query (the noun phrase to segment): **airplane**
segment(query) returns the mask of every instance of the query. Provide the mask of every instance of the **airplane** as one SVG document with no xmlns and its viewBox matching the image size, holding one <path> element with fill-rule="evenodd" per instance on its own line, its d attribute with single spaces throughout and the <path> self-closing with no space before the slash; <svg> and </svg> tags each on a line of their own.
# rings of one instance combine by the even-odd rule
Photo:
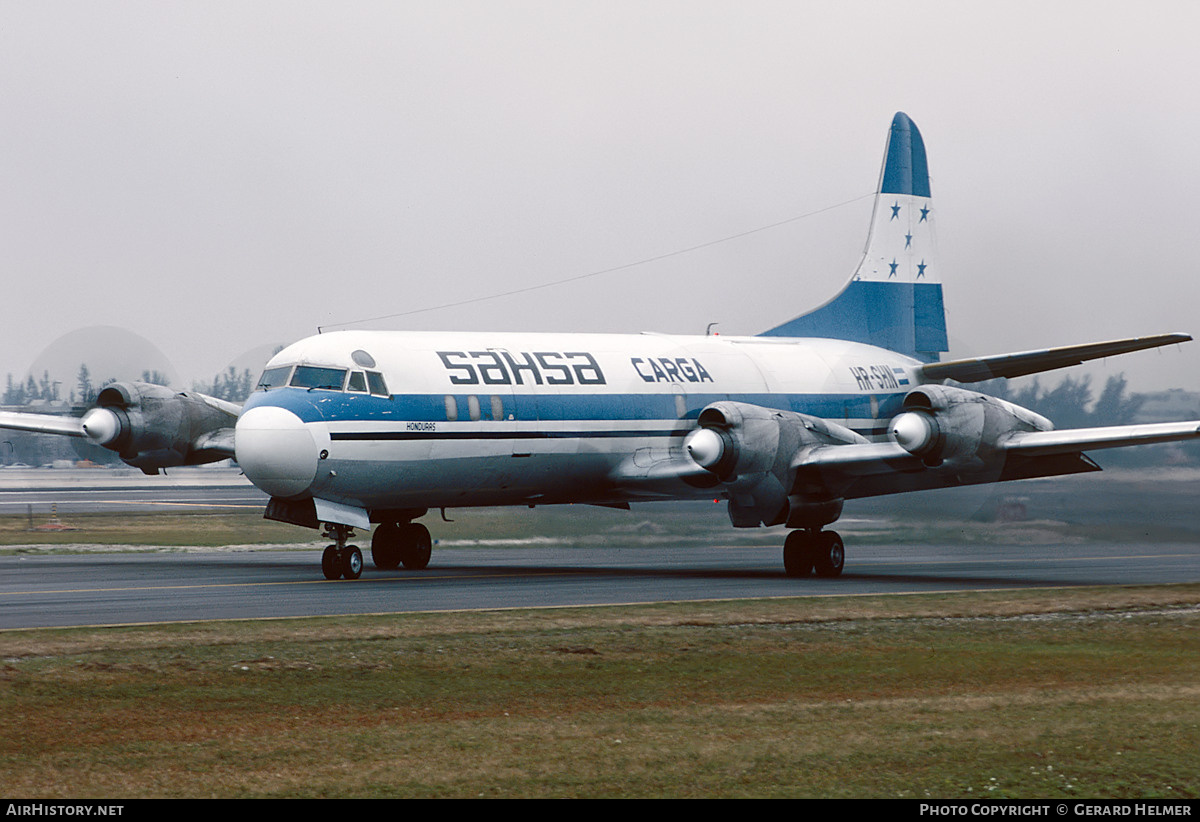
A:
<svg viewBox="0 0 1200 822">
<path fill-rule="evenodd" d="M 264 517 L 321 531 L 332 543 L 322 552 L 322 572 L 327 579 L 358 579 L 365 564 L 353 530 L 371 530 L 371 559 L 379 569 L 426 569 L 433 539 L 419 519 L 433 510 L 479 506 L 536 506 L 575 503 L 624 508 L 638 501 L 725 499 L 734 528 L 784 526 L 783 567 L 787 576 L 837 577 L 845 566 L 845 543 L 832 529 L 847 501 L 881 495 L 1101 470 L 1085 450 L 1200 438 L 1200 421 L 1057 430 L 1044 416 L 1006 401 L 954 385 L 1034 374 L 1104 357 L 1192 340 L 1188 334 L 1174 333 L 949 361 L 941 272 L 933 244 L 934 215 L 924 140 L 913 121 L 901 111 L 891 120 L 864 256 L 841 292 L 819 307 L 755 336 L 351 330 L 316 334 L 282 349 L 268 361 L 255 390 L 242 405 L 140 382 L 108 384 L 82 418 L 0 413 L 0 427 L 88 438 L 146 473 L 233 458 L 252 483 L 270 496 Z"/>
</svg>

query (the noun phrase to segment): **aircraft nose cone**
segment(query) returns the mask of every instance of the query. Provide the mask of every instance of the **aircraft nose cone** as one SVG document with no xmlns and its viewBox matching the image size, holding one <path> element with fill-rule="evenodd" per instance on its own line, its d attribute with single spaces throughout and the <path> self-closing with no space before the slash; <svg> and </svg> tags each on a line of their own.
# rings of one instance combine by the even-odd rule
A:
<svg viewBox="0 0 1200 822">
<path fill-rule="evenodd" d="M 316 442 L 300 418 L 286 409 L 270 406 L 261 406 L 246 410 L 238 420 L 235 430 L 235 449 L 237 462 L 251 482 L 265 492 L 276 497 L 295 497 L 306 491 L 314 481 L 318 462 Z"/>
</svg>

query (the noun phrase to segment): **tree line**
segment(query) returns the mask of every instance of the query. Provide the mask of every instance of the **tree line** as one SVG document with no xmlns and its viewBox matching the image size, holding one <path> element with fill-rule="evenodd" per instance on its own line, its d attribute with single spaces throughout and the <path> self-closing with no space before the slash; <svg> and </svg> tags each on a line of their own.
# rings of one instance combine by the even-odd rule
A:
<svg viewBox="0 0 1200 822">
<path fill-rule="evenodd" d="M 88 406 L 94 403 L 101 390 L 108 385 L 118 381 L 112 377 L 98 381 L 94 379 L 91 371 L 86 364 L 81 364 L 74 382 L 64 391 L 62 381 L 53 379 L 47 370 L 39 380 L 31 374 L 24 382 L 14 379 L 12 372 L 7 375 L 6 386 L 0 401 L 4 406 L 23 406 L 35 403 L 66 403 L 73 406 Z M 248 368 L 239 373 L 231 366 L 224 372 L 216 375 L 210 382 L 193 382 L 194 391 L 232 402 L 242 402 L 248 397 L 254 387 L 254 377 Z M 141 372 L 140 381 L 170 387 L 170 378 L 158 370 L 146 369 Z"/>
<path fill-rule="evenodd" d="M 1094 396 L 1090 375 L 1064 377 L 1056 386 L 1044 387 L 1038 378 L 1014 390 L 1009 380 L 997 379 L 964 388 L 978 390 L 1036 412 L 1050 419 L 1057 428 L 1073 428 L 1128 424 L 1134 421 L 1146 398 L 1141 395 L 1127 393 L 1127 381 L 1122 373 L 1108 378 L 1098 398 Z"/>
</svg>

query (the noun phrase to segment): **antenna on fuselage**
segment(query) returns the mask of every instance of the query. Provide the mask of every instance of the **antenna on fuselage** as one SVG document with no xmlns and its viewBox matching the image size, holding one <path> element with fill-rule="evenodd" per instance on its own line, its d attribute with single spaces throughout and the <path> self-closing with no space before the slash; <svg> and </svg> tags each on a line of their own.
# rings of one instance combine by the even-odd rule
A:
<svg viewBox="0 0 1200 822">
<path fill-rule="evenodd" d="M 713 334 L 712 328 L 720 324 L 717 322 L 712 322 L 707 325 L 706 330 L 705 336 L 712 336 Z"/>
</svg>

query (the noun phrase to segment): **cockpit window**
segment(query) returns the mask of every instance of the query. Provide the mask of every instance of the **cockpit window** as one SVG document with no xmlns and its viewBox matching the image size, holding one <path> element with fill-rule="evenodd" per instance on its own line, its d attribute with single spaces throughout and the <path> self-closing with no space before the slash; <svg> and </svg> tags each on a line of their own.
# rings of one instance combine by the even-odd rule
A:
<svg viewBox="0 0 1200 822">
<path fill-rule="evenodd" d="M 265 390 L 286 385 L 292 368 L 291 365 L 269 368 L 264 371 L 256 387 L 258 389 Z"/>
<path fill-rule="evenodd" d="M 378 372 L 368 371 L 366 373 L 371 395 L 390 396 L 382 374 Z"/>
<path fill-rule="evenodd" d="M 315 367 L 311 366 L 297 366 L 289 384 L 294 387 L 315 389 L 334 390 L 342 390 L 348 369 Z"/>
<path fill-rule="evenodd" d="M 352 392 L 367 392 L 366 380 L 363 372 L 357 371 L 352 371 L 346 386 L 346 390 Z"/>
</svg>

